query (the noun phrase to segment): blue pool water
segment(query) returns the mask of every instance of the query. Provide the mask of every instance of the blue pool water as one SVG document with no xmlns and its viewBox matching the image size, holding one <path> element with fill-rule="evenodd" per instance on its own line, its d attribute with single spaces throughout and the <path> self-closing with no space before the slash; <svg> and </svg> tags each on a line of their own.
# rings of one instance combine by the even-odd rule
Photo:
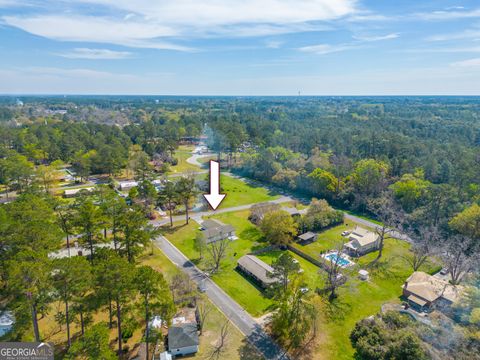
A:
<svg viewBox="0 0 480 360">
<path fill-rule="evenodd" d="M 350 264 L 350 261 L 340 256 L 339 258 L 336 253 L 332 253 L 325 256 L 327 259 L 338 264 L 342 267 L 344 267 Z"/>
</svg>

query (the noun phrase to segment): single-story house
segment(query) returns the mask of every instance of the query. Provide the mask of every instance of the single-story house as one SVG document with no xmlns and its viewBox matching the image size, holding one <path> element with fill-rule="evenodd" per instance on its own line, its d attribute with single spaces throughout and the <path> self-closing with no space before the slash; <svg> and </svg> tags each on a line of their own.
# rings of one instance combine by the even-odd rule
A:
<svg viewBox="0 0 480 360">
<path fill-rule="evenodd" d="M 221 221 L 214 219 L 208 219 L 204 220 L 201 226 L 202 234 L 207 245 L 208 244 L 222 240 L 228 239 L 232 240 L 236 239 L 235 230 L 232 225 L 222 223 Z"/>
<path fill-rule="evenodd" d="M 379 235 L 374 232 L 365 229 L 360 227 L 356 227 L 348 236 L 349 242 L 344 245 L 344 248 L 348 255 L 358 257 L 379 249 L 380 239 Z"/>
<path fill-rule="evenodd" d="M 185 355 L 194 354 L 199 351 L 199 345 L 198 328 L 196 323 L 187 323 L 183 324 L 172 325 L 168 330 L 168 350 L 171 355 L 176 356 L 181 356 Z"/>
<path fill-rule="evenodd" d="M 66 189 L 64 192 L 64 197 L 67 198 L 72 198 L 78 195 L 81 191 L 92 192 L 94 189 L 94 187 L 87 187 L 83 188 L 71 189 Z"/>
<path fill-rule="evenodd" d="M 312 243 L 312 242 L 316 241 L 318 235 L 315 233 L 311 232 L 307 232 L 303 234 L 302 234 L 297 237 L 297 242 L 304 244 Z"/>
<path fill-rule="evenodd" d="M 239 259 L 237 263 L 238 268 L 243 272 L 248 275 L 255 279 L 261 286 L 265 288 L 279 280 L 274 277 L 272 277 L 274 270 L 272 267 L 253 255 L 245 255 Z"/>
<path fill-rule="evenodd" d="M 440 309 L 448 307 L 459 299 L 462 287 L 452 285 L 447 281 L 428 274 L 424 272 L 417 271 L 412 274 L 405 282 L 402 286 L 403 290 L 403 295 L 411 306 L 417 310 L 427 312 L 436 309 Z"/>
<path fill-rule="evenodd" d="M 122 191 L 127 191 L 133 188 L 134 187 L 138 186 L 138 182 L 136 181 L 123 181 L 119 182 L 119 189 Z"/>
<path fill-rule="evenodd" d="M 257 225 L 262 221 L 266 213 L 276 211 L 280 209 L 280 205 L 275 203 L 270 202 L 267 202 L 263 203 L 253 204 L 250 210 L 249 220 L 253 223 Z"/>
</svg>

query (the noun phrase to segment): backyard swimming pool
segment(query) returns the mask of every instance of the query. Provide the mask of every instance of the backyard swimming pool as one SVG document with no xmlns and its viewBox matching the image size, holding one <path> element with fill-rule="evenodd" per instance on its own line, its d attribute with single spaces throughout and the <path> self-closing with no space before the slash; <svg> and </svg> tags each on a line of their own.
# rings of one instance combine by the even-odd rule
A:
<svg viewBox="0 0 480 360">
<path fill-rule="evenodd" d="M 336 262 L 340 267 L 346 267 L 354 264 L 354 263 L 342 255 L 339 256 L 337 252 L 333 252 L 325 255 L 323 256 L 327 259 L 332 262 Z"/>
</svg>

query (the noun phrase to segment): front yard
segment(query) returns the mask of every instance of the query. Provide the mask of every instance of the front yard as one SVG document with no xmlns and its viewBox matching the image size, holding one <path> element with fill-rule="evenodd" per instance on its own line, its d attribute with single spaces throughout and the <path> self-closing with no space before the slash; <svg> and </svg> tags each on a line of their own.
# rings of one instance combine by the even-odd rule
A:
<svg viewBox="0 0 480 360">
<path fill-rule="evenodd" d="M 242 205 L 263 202 L 274 200 L 279 197 L 279 195 L 270 191 L 266 188 L 253 185 L 236 178 L 221 174 L 221 192 L 227 195 L 219 208 L 227 208 Z"/>
<path fill-rule="evenodd" d="M 235 269 L 237 261 L 240 257 L 252 251 L 252 250 L 266 246 L 258 229 L 247 220 L 249 211 L 240 211 L 215 215 L 214 218 L 233 226 L 239 239 L 232 241 L 228 250 L 226 258 L 222 261 L 220 271 L 216 274 L 212 275 L 212 279 L 250 313 L 254 316 L 260 316 L 267 312 L 269 307 L 272 303 L 255 284 L 251 282 Z M 209 268 L 208 258 L 208 254 L 204 254 L 202 259 L 199 252 L 195 247 L 194 242 L 196 232 L 199 226 L 196 222 L 191 221 L 189 225 L 176 224 L 173 230 L 165 228 L 164 236 L 170 241 L 198 266 L 205 271 Z"/>
<path fill-rule="evenodd" d="M 186 160 L 192 156 L 192 152 L 195 146 L 189 145 L 181 145 L 175 152 L 174 156 L 178 161 L 177 165 L 171 167 L 170 165 L 169 174 L 175 174 L 182 173 L 190 171 L 198 171 L 202 170 L 198 166 L 188 163 Z"/>
<path fill-rule="evenodd" d="M 319 272 L 319 268 L 295 254 L 291 253 L 299 262 L 304 272 L 303 276 L 312 296 L 312 301 L 315 305 L 319 319 L 319 335 L 313 351 L 315 359 L 353 359 L 354 351 L 350 343 L 349 335 L 356 322 L 381 310 L 382 304 L 389 302 L 400 302 L 401 286 L 413 271 L 405 258 L 410 256 L 409 243 L 395 239 L 386 239 L 382 258 L 374 267 L 367 267 L 377 255 L 377 251 L 354 260 L 356 265 L 345 272 L 350 276 L 347 284 L 338 291 L 339 295 L 337 299 L 330 303 L 326 298 L 315 293 L 314 289 L 323 287 L 324 281 Z M 253 316 L 258 317 L 267 313 L 271 310 L 272 301 L 263 295 L 259 289 L 235 269 L 237 259 L 249 252 L 266 246 L 258 229 L 248 221 L 249 210 L 215 215 L 214 218 L 233 226 L 239 239 L 232 242 L 228 255 L 222 263 L 220 272 L 211 277 L 220 286 Z M 315 258 L 319 258 L 320 253 L 334 248 L 337 244 L 342 242 L 341 232 L 357 225 L 348 219 L 345 224 L 337 226 L 320 233 L 316 242 L 305 246 L 294 244 L 297 248 Z M 190 232 L 179 229 L 167 237 L 187 255 L 203 268 L 207 268 L 207 259 L 199 260 L 199 254 L 193 247 L 194 232 Z M 270 265 L 283 251 L 271 251 L 257 256 Z M 365 267 L 370 274 L 370 281 L 358 280 L 358 271 Z M 440 267 L 429 261 L 422 270 L 431 273 L 437 271 Z"/>
</svg>

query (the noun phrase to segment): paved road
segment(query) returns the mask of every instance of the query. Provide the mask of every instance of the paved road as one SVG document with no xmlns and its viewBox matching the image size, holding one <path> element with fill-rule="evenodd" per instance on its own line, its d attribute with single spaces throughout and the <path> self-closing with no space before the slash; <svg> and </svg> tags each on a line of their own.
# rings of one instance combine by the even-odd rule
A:
<svg viewBox="0 0 480 360">
<path fill-rule="evenodd" d="M 289 359 L 283 352 L 283 351 L 250 315 L 237 303 L 199 269 L 172 244 L 163 236 L 159 236 L 154 242 L 163 252 L 168 258 L 190 276 L 193 281 L 203 288 L 210 299 L 225 315 L 228 319 L 234 323 L 247 338 L 247 340 L 257 348 L 262 353 L 266 360 L 270 360 Z"/>
<path fill-rule="evenodd" d="M 192 153 L 192 156 L 186 159 L 186 162 L 199 167 L 202 168 L 203 164 L 198 161 L 200 158 L 209 157 L 216 155 L 215 153 L 208 152 L 201 154 L 196 153 L 200 150 L 200 147 L 197 146 Z"/>
<path fill-rule="evenodd" d="M 191 211 L 189 214 L 190 218 L 198 222 L 200 221 L 202 217 L 229 212 L 239 211 L 243 210 L 247 210 L 251 208 L 255 203 L 251 203 L 249 204 L 243 205 L 214 210 L 216 211 L 210 210 L 203 211 L 197 212 Z M 153 225 L 158 226 L 167 224 L 171 221 L 168 216 L 167 217 L 160 219 L 150 221 Z M 288 196 L 283 196 L 269 202 L 280 204 L 294 200 Z M 185 221 L 185 215 L 177 215 L 172 217 L 174 222 L 181 221 Z"/>
</svg>

